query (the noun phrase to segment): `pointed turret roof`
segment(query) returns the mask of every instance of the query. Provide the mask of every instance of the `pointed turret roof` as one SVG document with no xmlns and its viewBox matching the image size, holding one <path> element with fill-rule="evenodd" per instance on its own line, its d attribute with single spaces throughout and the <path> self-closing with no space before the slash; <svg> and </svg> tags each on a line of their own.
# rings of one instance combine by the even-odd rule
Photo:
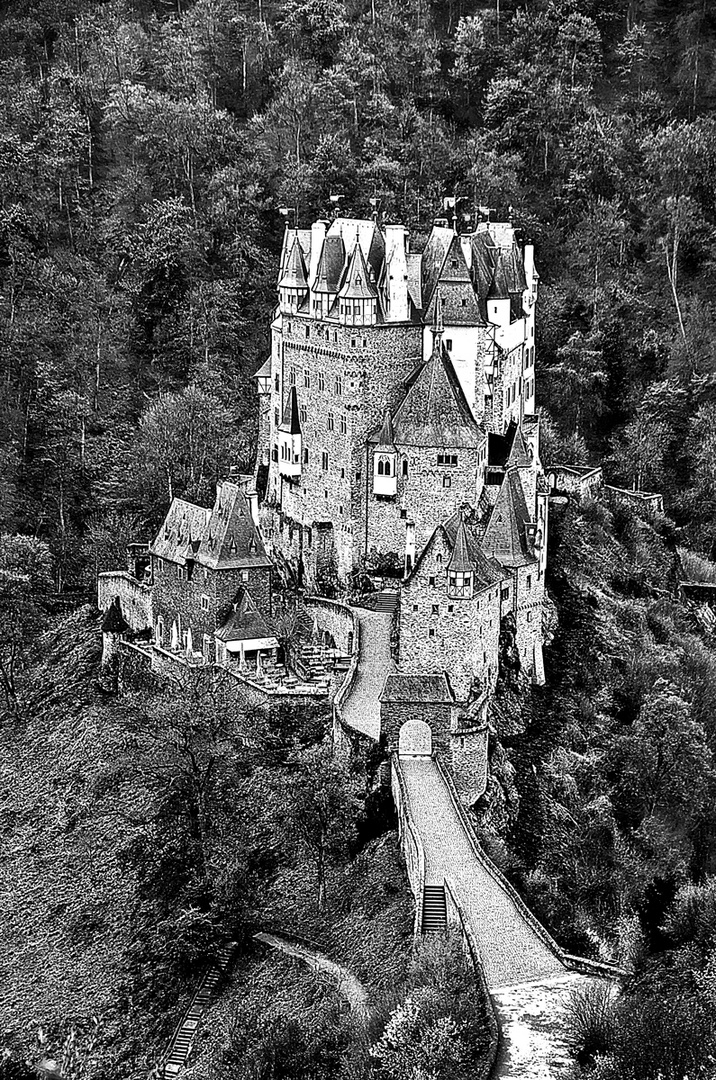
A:
<svg viewBox="0 0 716 1080">
<path fill-rule="evenodd" d="M 296 386 L 291 386 L 283 411 L 282 421 L 279 427 L 280 431 L 287 432 L 293 435 L 300 435 L 301 431 L 299 417 L 299 412 Z"/>
<path fill-rule="evenodd" d="M 249 593 L 243 590 L 240 599 L 222 625 L 216 632 L 215 637 L 224 642 L 241 641 L 272 638 L 274 634 L 274 630 L 258 610 Z"/>
<path fill-rule="evenodd" d="M 396 451 L 392 418 L 389 410 L 385 409 L 382 425 L 377 438 L 376 449 Z"/>
<path fill-rule="evenodd" d="M 279 282 L 279 288 L 290 288 L 304 290 L 308 290 L 308 277 L 302 249 L 296 236 L 291 247 L 283 274 Z"/>
<path fill-rule="evenodd" d="M 508 568 L 526 565 L 535 561 L 527 538 L 526 525 L 530 520 L 524 493 L 517 468 L 507 470 L 481 544 L 486 554 Z"/>
<path fill-rule="evenodd" d="M 339 291 L 339 296 L 343 299 L 376 299 L 378 294 L 375 283 L 370 280 L 370 273 L 360 245 L 356 241 L 348 266 L 344 281 Z"/>
<path fill-rule="evenodd" d="M 526 443 L 520 426 L 518 425 L 516 429 L 506 464 L 507 469 L 512 466 L 519 467 L 529 466 L 531 464 L 529 450 Z"/>
<path fill-rule="evenodd" d="M 471 282 L 470 275 L 459 236 L 454 234 L 439 275 L 439 282 Z"/>
<path fill-rule="evenodd" d="M 447 569 L 454 572 L 461 573 L 473 572 L 475 568 L 474 563 L 470 555 L 470 548 L 465 523 L 461 512 L 460 512 L 458 525 L 451 557 L 448 563 Z"/>
</svg>

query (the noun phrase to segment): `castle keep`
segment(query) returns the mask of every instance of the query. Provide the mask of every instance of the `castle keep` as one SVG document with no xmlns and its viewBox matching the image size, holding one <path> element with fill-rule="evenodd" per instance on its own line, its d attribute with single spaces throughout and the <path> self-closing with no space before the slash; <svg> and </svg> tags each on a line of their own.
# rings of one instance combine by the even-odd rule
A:
<svg viewBox="0 0 716 1080">
<path fill-rule="evenodd" d="M 318 591 L 329 577 L 350 584 L 366 574 L 393 577 L 400 590 L 400 654 L 413 670 L 446 671 L 459 701 L 495 686 L 501 640 L 511 642 L 525 674 L 542 681 L 542 617 L 548 504 L 539 455 L 539 424 L 534 412 L 534 322 L 538 280 L 531 245 L 521 246 L 510 224 L 485 223 L 462 235 L 443 222 L 435 224 L 422 252 L 412 251 L 405 227 L 339 217 L 306 230 L 286 229 L 282 251 L 270 356 L 257 374 L 260 409 L 258 484 L 261 493 L 260 526 L 268 554 L 291 571 L 297 583 Z"/>
</svg>

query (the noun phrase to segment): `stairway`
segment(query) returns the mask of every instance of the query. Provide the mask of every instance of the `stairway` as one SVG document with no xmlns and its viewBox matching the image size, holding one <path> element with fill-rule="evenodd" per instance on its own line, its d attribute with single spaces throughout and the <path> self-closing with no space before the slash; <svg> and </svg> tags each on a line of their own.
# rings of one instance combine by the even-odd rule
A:
<svg viewBox="0 0 716 1080">
<path fill-rule="evenodd" d="M 215 996 L 219 981 L 231 962 L 236 946 L 232 944 L 220 950 L 215 960 L 208 968 L 190 1005 L 174 1035 L 159 1075 L 166 1080 L 175 1077 L 185 1066 L 198 1026 L 203 1014 Z"/>
<path fill-rule="evenodd" d="M 369 594 L 362 599 L 360 605 L 362 607 L 380 613 L 386 613 L 392 615 L 398 606 L 399 594 L 398 590 L 389 590 L 385 589 L 378 592 Z"/>
<path fill-rule="evenodd" d="M 445 932 L 447 928 L 446 901 L 444 885 L 431 885 L 425 884 L 424 889 L 422 927 L 423 933 L 436 932 Z"/>
</svg>

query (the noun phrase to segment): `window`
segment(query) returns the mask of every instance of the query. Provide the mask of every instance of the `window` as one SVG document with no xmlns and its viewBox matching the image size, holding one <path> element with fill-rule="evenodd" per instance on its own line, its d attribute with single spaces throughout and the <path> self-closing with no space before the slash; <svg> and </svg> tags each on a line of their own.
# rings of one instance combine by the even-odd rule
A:
<svg viewBox="0 0 716 1080">
<path fill-rule="evenodd" d="M 402 462 L 402 477 L 408 477 L 408 461 L 405 457 Z"/>
<path fill-rule="evenodd" d="M 318 388 L 321 392 L 325 390 L 325 377 L 322 373 L 318 373 Z"/>
<path fill-rule="evenodd" d="M 323 471 L 327 471 L 329 467 L 329 456 L 327 452 L 323 451 L 321 456 L 322 466 Z"/>
<path fill-rule="evenodd" d="M 299 411 L 300 421 L 303 425 L 307 423 L 307 409 L 305 405 L 301 405 Z"/>
<path fill-rule="evenodd" d="M 303 379 L 304 387 L 310 388 L 311 383 L 310 372 L 305 369 Z"/>
<path fill-rule="evenodd" d="M 280 388 L 279 375 L 277 374 L 276 373 L 274 383 L 276 393 L 277 392 L 278 392 Z"/>
<path fill-rule="evenodd" d="M 413 612 L 417 612 L 418 610 L 418 605 L 414 603 L 412 608 Z"/>
<path fill-rule="evenodd" d="M 429 636 L 430 638 L 434 638 L 435 636 L 435 630 L 436 629 L 432 628 L 429 631 Z"/>
<path fill-rule="evenodd" d="M 501 589 L 501 600 L 504 601 L 508 600 L 510 596 L 510 591 L 509 587 Z"/>
<path fill-rule="evenodd" d="M 343 468 L 341 468 L 340 473 L 341 479 L 345 479 L 345 469 Z"/>
<path fill-rule="evenodd" d="M 341 415 L 340 420 L 340 433 L 344 435 L 347 433 L 347 419 L 345 415 Z"/>
<path fill-rule="evenodd" d="M 452 350 L 452 339 L 447 338 L 445 343 L 446 345 L 447 350 L 450 351 Z"/>
<path fill-rule="evenodd" d="M 532 576 L 533 575 L 529 574 L 526 579 L 526 585 L 527 589 L 531 589 L 532 585 Z"/>
<path fill-rule="evenodd" d="M 335 381 L 335 393 L 337 396 L 341 396 L 343 391 L 343 381 L 342 376 L 336 376 Z"/>
<path fill-rule="evenodd" d="M 290 386 L 296 386 L 296 371 L 292 367 L 289 374 L 289 382 Z"/>
<path fill-rule="evenodd" d="M 429 577 L 429 585 L 431 586 L 435 586 L 435 584 L 436 580 L 434 576 Z"/>
<path fill-rule="evenodd" d="M 454 611 L 454 606 L 453 604 L 449 604 L 448 607 L 448 611 L 449 613 L 453 613 Z"/>
<path fill-rule="evenodd" d="M 186 569 L 180 566 L 178 564 L 175 568 L 176 579 L 181 580 L 186 580 Z"/>
<path fill-rule="evenodd" d="M 274 446 L 272 449 L 272 460 L 276 463 L 279 459 L 278 451 L 278 447 Z"/>
<path fill-rule="evenodd" d="M 163 571 L 164 567 L 164 563 L 162 558 L 158 558 L 157 561 L 157 569 L 159 572 Z"/>
<path fill-rule="evenodd" d="M 307 340 L 310 336 L 310 326 L 306 324 L 305 329 L 305 337 Z"/>
<path fill-rule="evenodd" d="M 274 425 L 277 426 L 279 425 L 279 412 L 278 408 L 274 408 Z"/>
<path fill-rule="evenodd" d="M 305 447 L 303 450 L 303 462 L 304 464 L 308 464 L 309 459 L 308 452 L 308 451 Z"/>
<path fill-rule="evenodd" d="M 327 427 L 328 431 L 334 431 L 334 417 L 332 412 L 327 413 Z"/>
<path fill-rule="evenodd" d="M 209 610 L 209 597 L 206 595 L 201 595 L 201 608 L 204 612 Z"/>
<path fill-rule="evenodd" d="M 452 479 L 450 476 L 446 475 L 447 476 L 443 476 L 443 488 L 449 488 L 451 487 Z"/>
<path fill-rule="evenodd" d="M 362 474 L 361 471 L 357 471 L 356 474 L 356 483 L 360 483 L 362 478 Z"/>
<path fill-rule="evenodd" d="M 463 298 L 461 302 L 461 306 L 464 307 L 468 306 L 467 305 L 467 299 L 465 298 Z"/>
<path fill-rule="evenodd" d="M 362 346 L 364 349 L 367 348 L 367 338 L 363 337 L 362 342 Z"/>
<path fill-rule="evenodd" d="M 437 462 L 438 466 L 443 466 L 456 467 L 458 463 L 458 455 L 451 453 L 438 453 L 437 458 Z"/>
<path fill-rule="evenodd" d="M 442 566 L 443 559 L 442 554 L 438 553 L 436 557 L 436 562 L 439 568 Z"/>
<path fill-rule="evenodd" d="M 439 605 L 432 605 L 432 614 L 435 615 L 439 615 Z"/>
<path fill-rule="evenodd" d="M 357 345 L 357 340 L 354 336 L 351 339 L 351 347 L 356 349 Z"/>
<path fill-rule="evenodd" d="M 249 580 L 249 571 L 247 570 L 242 570 L 241 573 L 241 581 L 244 582 L 248 582 Z"/>
<path fill-rule="evenodd" d="M 290 334 L 292 329 L 292 324 L 290 320 L 287 322 L 286 329 L 287 333 Z"/>
<path fill-rule="evenodd" d="M 407 510 L 403 508 L 401 508 L 400 513 L 400 518 L 402 519 L 406 519 L 407 517 Z"/>
<path fill-rule="evenodd" d="M 526 615 L 526 621 L 531 624 L 532 618 L 532 612 L 528 611 Z"/>
<path fill-rule="evenodd" d="M 471 571 L 463 572 L 458 572 L 450 571 L 448 575 L 448 591 L 450 596 L 454 598 L 472 598 L 473 592 L 473 575 Z"/>
</svg>

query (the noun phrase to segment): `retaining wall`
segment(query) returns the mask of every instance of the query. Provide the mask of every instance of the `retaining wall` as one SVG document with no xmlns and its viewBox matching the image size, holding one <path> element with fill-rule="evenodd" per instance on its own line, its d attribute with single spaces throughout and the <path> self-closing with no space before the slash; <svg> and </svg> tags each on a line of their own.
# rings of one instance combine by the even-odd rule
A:
<svg viewBox="0 0 716 1080">
<path fill-rule="evenodd" d="M 111 571 L 99 573 L 97 589 L 97 607 L 103 612 L 107 610 L 115 597 L 119 597 L 123 616 L 132 630 L 139 631 L 154 626 L 152 596 L 152 588 L 141 583 L 126 571 Z"/>
<path fill-rule="evenodd" d="M 422 929 L 423 904 L 425 881 L 425 858 L 422 842 L 412 820 L 407 793 L 395 753 L 392 757 L 391 774 L 391 788 L 398 819 L 398 833 L 401 846 L 405 859 L 408 877 L 415 900 L 415 925 L 414 932 L 417 937 Z"/>
</svg>

